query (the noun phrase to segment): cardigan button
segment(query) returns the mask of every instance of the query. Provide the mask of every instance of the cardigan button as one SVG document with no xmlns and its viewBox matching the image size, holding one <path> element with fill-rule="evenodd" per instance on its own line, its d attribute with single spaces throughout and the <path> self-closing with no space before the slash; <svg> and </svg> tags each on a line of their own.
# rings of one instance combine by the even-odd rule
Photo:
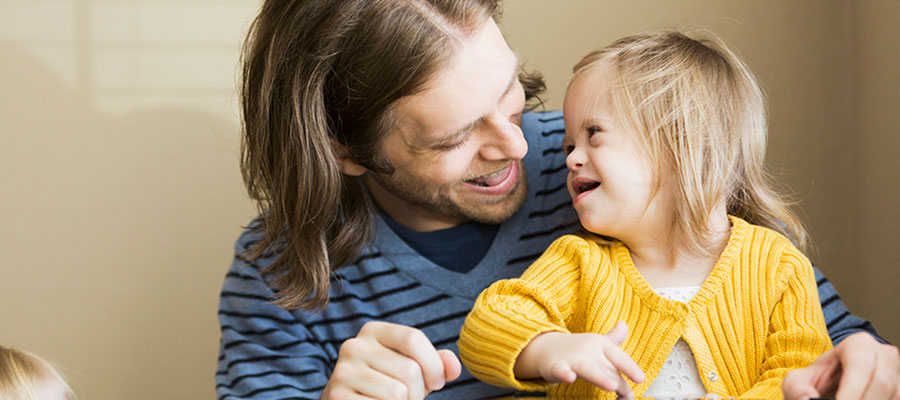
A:
<svg viewBox="0 0 900 400">
<path fill-rule="evenodd" d="M 717 379 L 717 374 L 714 372 L 710 372 L 707 376 L 708 380 L 712 382 L 715 382 Z"/>
</svg>

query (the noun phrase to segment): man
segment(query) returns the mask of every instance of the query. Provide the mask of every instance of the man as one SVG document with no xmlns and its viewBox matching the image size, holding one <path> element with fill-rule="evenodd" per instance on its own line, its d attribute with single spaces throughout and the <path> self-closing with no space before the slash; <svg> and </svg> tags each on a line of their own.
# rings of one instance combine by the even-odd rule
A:
<svg viewBox="0 0 900 400">
<path fill-rule="evenodd" d="M 563 131 L 561 114 L 522 112 L 541 87 L 539 79 L 519 73 L 517 61 L 494 22 L 499 6 L 491 0 L 266 0 L 245 45 L 242 101 L 245 128 L 242 167 L 250 195 L 259 201 L 261 213 L 236 243 L 236 257 L 224 284 L 219 312 L 222 336 L 216 381 L 219 398 L 301 398 L 420 399 L 434 391 L 431 397 L 453 399 L 486 398 L 514 394 L 511 390 L 483 385 L 462 370 L 455 354 L 459 329 L 478 292 L 495 280 L 519 275 L 555 238 L 578 228 L 564 185 L 566 170 L 560 143 Z M 879 398 L 895 392 L 900 361 L 895 348 L 877 343 L 867 332 L 850 337 L 860 345 L 855 350 L 883 364 L 844 372 L 841 386 L 851 397 L 865 393 Z M 849 353 L 840 345 L 820 364 L 791 376 L 798 396 L 810 396 L 839 381 L 838 368 Z M 871 328 L 870 324 L 850 315 L 825 278 L 819 275 L 821 296 L 834 341 Z"/>
</svg>

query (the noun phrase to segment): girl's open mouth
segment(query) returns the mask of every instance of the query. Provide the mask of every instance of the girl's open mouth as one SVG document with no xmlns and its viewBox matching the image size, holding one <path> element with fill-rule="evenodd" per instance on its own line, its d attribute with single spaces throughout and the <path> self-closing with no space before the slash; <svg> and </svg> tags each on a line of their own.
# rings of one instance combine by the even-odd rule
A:
<svg viewBox="0 0 900 400">
<path fill-rule="evenodd" d="M 589 194 L 595 189 L 601 185 L 601 182 L 590 179 L 578 177 L 573 179 L 571 183 L 572 190 L 574 194 L 573 203 L 578 201 Z"/>
</svg>

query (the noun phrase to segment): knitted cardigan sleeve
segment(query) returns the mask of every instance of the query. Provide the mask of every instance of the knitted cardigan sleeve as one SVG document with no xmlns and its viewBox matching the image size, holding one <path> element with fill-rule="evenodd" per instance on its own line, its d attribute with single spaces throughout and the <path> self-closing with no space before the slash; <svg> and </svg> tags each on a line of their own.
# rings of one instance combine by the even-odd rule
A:
<svg viewBox="0 0 900 400">
<path fill-rule="evenodd" d="M 832 347 L 819 301 L 816 282 L 811 264 L 801 252 L 789 244 L 782 254 L 777 272 L 777 278 L 783 285 L 780 298 L 776 302 L 769 320 L 769 333 L 765 345 L 765 357 L 760 376 L 751 389 L 743 394 L 742 397 L 782 399 L 781 384 L 786 374 L 791 370 L 806 367 L 823 353 Z"/>
<path fill-rule="evenodd" d="M 568 235 L 556 240 L 543 254 L 520 278 L 498 281 L 481 293 L 466 320 L 460 334 L 459 347 L 461 359 L 471 374 L 484 382 L 499 386 L 514 387 L 520 390 L 545 390 L 549 384 L 541 380 L 520 381 L 516 379 L 513 371 L 516 359 L 520 353 L 532 339 L 542 333 L 553 331 L 569 332 L 567 322 L 574 312 L 571 305 L 580 303 L 577 298 L 580 281 L 580 265 L 599 256 L 598 252 L 591 252 L 586 241 L 575 236 Z"/>
</svg>

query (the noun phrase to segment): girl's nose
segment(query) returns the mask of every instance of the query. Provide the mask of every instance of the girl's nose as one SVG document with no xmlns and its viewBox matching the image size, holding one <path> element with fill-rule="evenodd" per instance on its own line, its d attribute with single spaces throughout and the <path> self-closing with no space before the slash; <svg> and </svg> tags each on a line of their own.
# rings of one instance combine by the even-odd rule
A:
<svg viewBox="0 0 900 400">
<path fill-rule="evenodd" d="M 584 163 L 581 152 L 576 148 L 569 153 L 566 158 L 566 165 L 568 169 L 573 171 L 583 167 Z"/>
</svg>

